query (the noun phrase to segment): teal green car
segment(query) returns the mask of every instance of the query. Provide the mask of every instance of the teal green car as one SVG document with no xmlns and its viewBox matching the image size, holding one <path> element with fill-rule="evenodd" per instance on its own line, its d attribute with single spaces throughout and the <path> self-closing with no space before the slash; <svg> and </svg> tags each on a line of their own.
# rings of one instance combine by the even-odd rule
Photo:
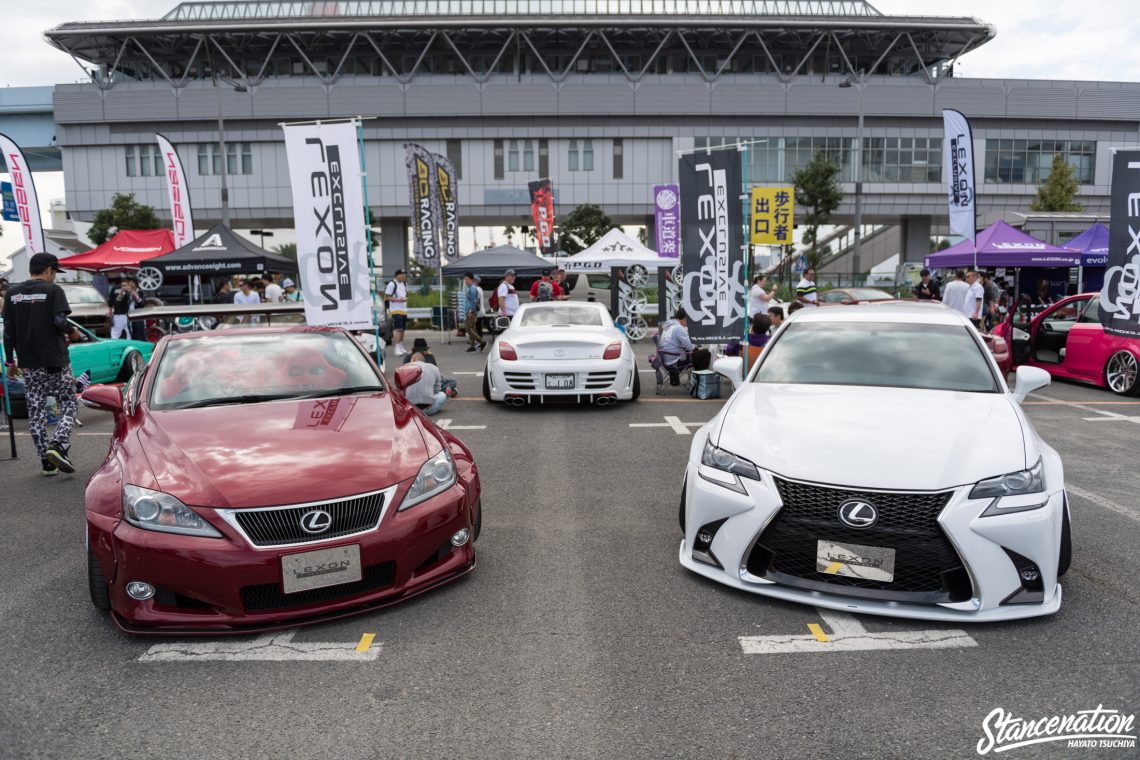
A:
<svg viewBox="0 0 1140 760">
<path fill-rule="evenodd" d="M 154 345 L 146 341 L 100 338 L 90 331 L 72 322 L 83 338 L 71 344 L 69 350 L 73 374 L 77 378 L 85 372 L 90 372 L 91 384 L 124 382 L 144 367 L 153 353 Z M 8 378 L 13 418 L 26 418 L 27 414 L 23 384 L 18 379 Z"/>
</svg>

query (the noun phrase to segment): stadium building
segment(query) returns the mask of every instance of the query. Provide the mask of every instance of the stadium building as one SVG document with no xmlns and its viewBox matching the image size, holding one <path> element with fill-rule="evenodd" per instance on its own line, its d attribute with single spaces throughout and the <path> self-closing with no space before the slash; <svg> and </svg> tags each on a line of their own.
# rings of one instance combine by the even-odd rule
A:
<svg viewBox="0 0 1140 760">
<path fill-rule="evenodd" d="M 183 2 L 160 19 L 63 24 L 46 32 L 48 42 L 73 56 L 91 82 L 55 87 L 54 115 L 65 175 L 67 206 L 73 218 L 88 222 L 116 191 L 127 191 L 163 212 L 167 204 L 153 132 L 162 132 L 180 148 L 200 229 L 223 218 L 221 182 L 228 183 L 229 211 L 235 227 L 292 227 L 292 208 L 280 122 L 374 115 L 365 125 L 368 194 L 381 230 L 384 268 L 391 272 L 408 251 L 408 192 L 402 144 L 413 140 L 450 157 L 458 168 L 463 225 L 527 225 L 527 181 L 546 176 L 554 178 L 557 216 L 592 201 L 622 224 L 644 224 L 652 218 L 652 185 L 676 180 L 676 152 L 740 139 L 750 141 L 749 181 L 782 184 L 820 149 L 841 165 L 846 197 L 834 222 L 850 226 L 855 206 L 854 163 L 860 114 L 864 116 L 861 169 L 864 231 L 862 270 L 901 250 L 908 261 L 922 260 L 933 235 L 945 230 L 941 108 L 956 108 L 972 119 L 979 177 L 980 223 L 1026 208 L 1057 152 L 1076 168 L 1081 202 L 1093 214 L 1108 214 L 1111 148 L 1140 143 L 1140 84 L 962 78 L 956 75 L 958 58 L 995 39 L 995 28 L 975 18 L 888 16 L 856 0 L 394 0 Z M 850 272 L 842 228 L 828 267 Z M 224 119 L 225 162 L 218 145 Z"/>
</svg>

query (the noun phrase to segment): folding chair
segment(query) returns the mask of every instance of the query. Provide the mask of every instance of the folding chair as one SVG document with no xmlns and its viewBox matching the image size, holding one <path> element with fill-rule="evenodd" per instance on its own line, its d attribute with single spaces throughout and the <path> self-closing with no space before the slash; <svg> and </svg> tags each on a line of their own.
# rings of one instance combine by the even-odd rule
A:
<svg viewBox="0 0 1140 760">
<path fill-rule="evenodd" d="M 654 369 L 656 385 L 655 390 L 656 395 L 664 395 L 664 379 L 669 369 L 667 359 L 674 357 L 679 357 L 676 362 L 671 365 L 680 377 L 680 385 L 688 389 L 691 385 L 691 355 L 687 353 L 677 354 L 661 351 L 659 344 L 659 332 L 654 332 L 651 337 L 656 353 L 650 355 L 649 360 L 650 366 Z"/>
</svg>

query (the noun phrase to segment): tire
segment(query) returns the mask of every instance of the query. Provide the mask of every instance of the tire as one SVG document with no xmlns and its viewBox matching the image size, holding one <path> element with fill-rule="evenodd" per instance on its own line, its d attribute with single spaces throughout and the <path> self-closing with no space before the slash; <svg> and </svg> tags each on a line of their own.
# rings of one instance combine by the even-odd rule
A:
<svg viewBox="0 0 1140 760">
<path fill-rule="evenodd" d="M 684 533 L 686 529 L 686 516 L 685 512 L 686 500 L 686 483 L 683 483 L 681 496 L 679 506 L 679 523 L 682 533 Z"/>
<path fill-rule="evenodd" d="M 1058 579 L 1064 576 L 1070 568 L 1072 556 L 1071 531 L 1070 518 L 1066 501 L 1063 514 L 1063 519 L 1059 553 L 1059 558 L 1057 575 Z"/>
<path fill-rule="evenodd" d="M 1113 354 L 1105 364 L 1105 386 L 1117 395 L 1126 396 L 1136 395 L 1140 390 L 1140 363 L 1135 355 L 1125 349 Z"/>
<path fill-rule="evenodd" d="M 111 607 L 107 582 L 104 577 L 98 562 L 93 552 L 88 547 L 87 552 L 87 570 L 90 599 L 94 607 L 102 611 L 109 611 Z"/>
<path fill-rule="evenodd" d="M 481 533 L 482 509 L 481 502 L 479 507 L 472 533 L 472 542 L 477 541 Z"/>
<path fill-rule="evenodd" d="M 122 364 L 119 372 L 116 378 L 116 382 L 126 382 L 145 365 L 145 361 L 139 351 L 132 350 L 124 355 Z"/>
<path fill-rule="evenodd" d="M 483 379 L 483 385 L 482 390 L 484 399 L 489 402 L 492 402 L 489 378 L 489 368 L 485 368 Z"/>
<path fill-rule="evenodd" d="M 630 401 L 637 401 L 641 393 L 641 383 L 639 373 L 635 364 L 634 371 L 634 379 L 632 393 Z"/>
</svg>

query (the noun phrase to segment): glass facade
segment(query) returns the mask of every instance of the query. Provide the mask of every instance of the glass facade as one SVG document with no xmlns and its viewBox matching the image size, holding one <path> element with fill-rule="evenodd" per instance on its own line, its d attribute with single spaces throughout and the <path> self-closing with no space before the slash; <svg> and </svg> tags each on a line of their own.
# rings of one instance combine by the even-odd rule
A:
<svg viewBox="0 0 1140 760">
<path fill-rule="evenodd" d="M 1082 184 L 1093 184 L 1095 179 L 1096 141 L 1001 139 L 988 139 L 986 143 L 984 177 L 986 182 L 1010 184 L 1042 184 L 1050 175 L 1053 156 L 1059 154 L 1074 168 L 1078 182 Z"/>
<path fill-rule="evenodd" d="M 161 154 L 157 145 L 147 144 L 125 146 L 125 164 L 126 176 L 130 177 L 139 176 L 160 176 L 164 174 Z"/>
<path fill-rule="evenodd" d="M 252 144 L 247 142 L 226 142 L 226 169 L 227 175 L 253 175 Z M 199 176 L 221 175 L 220 145 L 216 143 L 198 143 L 197 148 L 197 164 Z M 160 157 L 156 151 L 156 157 L 160 162 Z"/>
</svg>

